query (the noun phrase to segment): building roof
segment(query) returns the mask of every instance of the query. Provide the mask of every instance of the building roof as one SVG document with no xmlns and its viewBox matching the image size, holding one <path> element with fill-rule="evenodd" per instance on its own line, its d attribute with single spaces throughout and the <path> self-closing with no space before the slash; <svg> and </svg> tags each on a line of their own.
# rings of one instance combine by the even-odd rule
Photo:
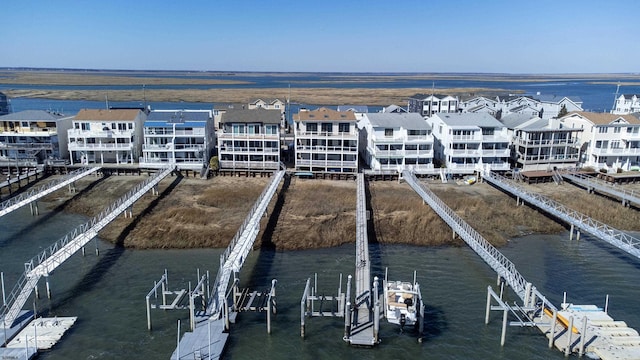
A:
<svg viewBox="0 0 640 360">
<path fill-rule="evenodd" d="M 257 98 L 248 103 L 254 105 L 261 101 L 262 101 L 267 104 L 273 104 L 277 102 L 279 102 L 284 103 L 284 102 L 276 98 L 272 99 L 268 98 L 261 99 L 263 98 Z"/>
<path fill-rule="evenodd" d="M 575 96 L 563 96 L 548 94 L 545 94 L 541 95 L 537 95 L 533 97 L 534 99 L 539 101 L 542 102 L 554 103 L 558 104 L 565 98 L 575 103 L 582 103 L 582 101 L 579 97 Z"/>
<path fill-rule="evenodd" d="M 381 112 L 384 113 L 406 113 L 408 112 L 407 109 L 394 104 L 388 106 L 383 108 Z"/>
<path fill-rule="evenodd" d="M 429 130 L 431 128 L 420 114 L 416 113 L 368 113 L 364 115 L 374 127 L 395 128 L 400 127 L 411 130 Z"/>
<path fill-rule="evenodd" d="M 616 120 L 621 118 L 630 124 L 640 125 L 640 119 L 632 115 L 621 115 L 606 113 L 584 112 L 572 112 L 562 118 L 570 117 L 576 114 L 591 121 L 595 125 L 606 125 L 610 124 Z"/>
<path fill-rule="evenodd" d="M 62 115 L 42 110 L 26 110 L 21 112 L 11 113 L 6 115 L 0 116 L 0 121 L 55 121 L 64 117 Z"/>
<path fill-rule="evenodd" d="M 640 94 L 622 94 L 622 96 L 624 96 L 626 98 L 631 98 L 635 96 L 636 97 L 640 97 Z"/>
<path fill-rule="evenodd" d="M 76 121 L 133 121 L 143 112 L 137 109 L 108 109 L 110 110 L 102 109 L 81 109 L 75 117 Z"/>
<path fill-rule="evenodd" d="M 173 112 L 161 111 L 151 111 L 147 117 L 147 121 L 153 121 L 169 123 L 183 123 L 187 121 L 193 121 L 206 122 L 210 118 L 209 111 L 196 112 L 194 111 L 177 111 Z"/>
<path fill-rule="evenodd" d="M 508 110 L 511 112 L 518 112 L 523 111 L 528 108 L 538 112 L 538 110 L 530 105 L 531 104 L 521 104 L 523 105 L 519 105 Z"/>
<path fill-rule="evenodd" d="M 223 123 L 253 123 L 276 124 L 280 124 L 282 116 L 281 110 L 270 110 L 262 108 L 257 108 L 255 109 L 229 109 L 224 113 L 222 114 L 220 122 Z"/>
<path fill-rule="evenodd" d="M 337 107 L 337 111 L 353 111 L 359 113 L 367 113 L 369 108 L 365 105 L 340 105 Z"/>
<path fill-rule="evenodd" d="M 498 128 L 505 127 L 502 123 L 489 114 L 487 113 L 437 113 L 432 116 L 440 118 L 445 124 L 452 126 L 467 126 L 490 127 Z"/>
<path fill-rule="evenodd" d="M 351 111 L 343 111 L 341 112 L 324 107 L 322 107 L 315 110 L 309 111 L 302 111 L 298 113 L 293 116 L 294 121 L 316 121 L 320 122 L 325 121 L 356 121 L 355 113 Z"/>
<path fill-rule="evenodd" d="M 540 118 L 528 114 L 516 113 L 511 113 L 501 117 L 500 121 L 509 129 L 513 129 L 526 123 L 534 119 L 540 119 Z"/>
</svg>

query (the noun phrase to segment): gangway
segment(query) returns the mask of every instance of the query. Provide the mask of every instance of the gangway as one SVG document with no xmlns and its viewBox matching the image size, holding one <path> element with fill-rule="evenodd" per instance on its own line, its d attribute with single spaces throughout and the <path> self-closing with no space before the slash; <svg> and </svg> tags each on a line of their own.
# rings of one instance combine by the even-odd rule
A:
<svg viewBox="0 0 640 360">
<path fill-rule="evenodd" d="M 73 230 L 65 236 L 26 263 L 24 272 L 12 291 L 8 296 L 0 314 L 2 320 L 7 328 L 11 327 L 42 276 L 48 277 L 50 273 L 84 246 L 91 240 L 108 224 L 120 214 L 130 209 L 135 202 L 150 189 L 156 192 L 156 187 L 159 182 L 172 172 L 174 168 L 170 167 L 161 169 L 152 176 L 145 180 L 89 221 Z M 49 287 L 47 282 L 47 292 Z"/>
<path fill-rule="evenodd" d="M 357 176 L 356 234 L 355 291 L 355 297 L 353 307 L 348 306 L 350 299 L 347 300 L 347 312 L 353 310 L 353 316 L 347 316 L 345 323 L 348 329 L 344 340 L 353 345 L 366 346 L 373 346 L 378 342 L 377 335 L 377 326 L 379 319 L 378 296 L 377 291 L 372 295 L 367 229 L 366 198 L 365 192 L 364 175 L 360 173 Z"/>
<path fill-rule="evenodd" d="M 608 183 L 600 181 L 598 181 L 593 177 L 578 173 L 561 173 L 561 176 L 566 179 L 579 186 L 585 187 L 589 193 L 595 191 L 602 194 L 620 199 L 622 203 L 622 205 L 627 206 L 633 203 L 633 204 L 640 207 L 640 197 L 636 196 L 633 191 L 628 191 L 619 187 L 615 187 Z"/>
<path fill-rule="evenodd" d="M 16 196 L 5 201 L 0 204 L 0 217 L 5 215 L 27 204 L 31 204 L 35 202 L 39 199 L 61 188 L 72 184 L 79 179 L 100 170 L 100 167 L 84 167 L 76 170 L 59 179 L 54 180 L 37 188 L 31 190 Z"/>
<path fill-rule="evenodd" d="M 575 228 L 578 232 L 583 231 L 612 245 L 640 259 L 640 240 L 620 230 L 616 229 L 569 208 L 555 201 L 533 192 L 527 190 L 510 180 L 494 172 L 489 171 L 485 171 L 483 175 L 483 179 L 497 187 L 512 194 L 517 197 L 518 202 L 522 201 L 526 201 L 542 210 L 571 225 L 571 237 Z"/>
<path fill-rule="evenodd" d="M 536 326 L 549 340 L 549 349 L 553 346 L 564 352 L 566 356 L 577 351 L 581 356 L 586 352 L 597 355 L 604 360 L 639 358 L 640 349 L 636 344 L 640 338 L 635 330 L 620 326 L 625 322 L 615 321 L 606 315 L 606 311 L 591 311 L 592 305 L 573 306 L 564 299 L 561 309 L 557 309 L 553 304 L 517 271 L 514 264 L 510 261 L 444 203 L 409 171 L 403 171 L 403 177 L 407 182 L 440 217 L 500 276 L 500 283 L 509 285 L 522 301 L 522 305 L 510 305 L 503 301 L 501 289 L 499 296 L 488 286 L 485 324 L 489 323 L 491 309 L 503 312 L 501 345 L 504 346 L 508 313 L 513 314 L 517 320 L 508 324 L 516 326 Z M 614 335 L 601 329 L 618 325 L 621 332 Z M 589 310 L 580 314 L 570 309 L 579 307 Z M 582 323 L 580 330 L 573 326 L 574 318 Z M 484 178 L 495 178 L 493 173 L 487 173 Z M 498 302 L 499 306 L 491 306 L 492 300 Z"/>
</svg>

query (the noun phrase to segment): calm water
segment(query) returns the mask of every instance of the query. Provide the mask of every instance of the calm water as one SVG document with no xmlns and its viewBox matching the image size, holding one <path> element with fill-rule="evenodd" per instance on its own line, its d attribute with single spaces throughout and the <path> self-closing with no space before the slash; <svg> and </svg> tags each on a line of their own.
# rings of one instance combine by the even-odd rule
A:
<svg viewBox="0 0 640 360">
<path fill-rule="evenodd" d="M 161 76 L 168 77 L 232 80 L 248 82 L 244 84 L 179 85 L 144 85 L 148 89 L 182 89 L 186 88 L 205 89 L 240 88 L 275 88 L 318 87 L 341 88 L 423 88 L 428 94 L 434 86 L 436 92 L 440 89 L 461 87 L 518 90 L 524 91 L 526 95 L 542 94 L 546 95 L 577 96 L 583 100 L 583 108 L 590 111 L 605 112 L 609 111 L 613 105 L 617 81 L 629 84 L 620 88 L 620 93 L 640 93 L 640 80 L 626 78 L 622 75 L 608 79 L 601 78 L 577 77 L 573 79 L 553 79 L 548 81 L 530 82 L 530 77 L 511 75 L 509 81 L 500 79 L 467 80 L 458 78 L 434 80 L 378 74 L 345 74 L 323 73 L 289 74 L 276 74 L 272 75 L 247 73 L 221 74 L 204 73 L 198 74 L 168 73 Z M 126 73 L 127 76 L 140 76 L 140 85 L 112 86 L 103 86 L 87 85 L 83 86 L 0 84 L 0 91 L 11 89 L 103 90 L 107 94 L 109 90 L 140 90 L 140 102 L 111 103 L 112 106 L 141 106 L 143 97 L 142 86 L 145 82 L 145 77 L 158 77 L 153 73 Z M 12 99 L 13 110 L 40 109 L 64 110 L 67 114 L 72 115 L 83 107 L 105 107 L 105 102 L 83 102 L 48 100 L 34 102 L 29 99 Z M 155 108 L 175 108 L 176 104 L 166 107 L 169 103 L 150 103 Z M 179 103 L 186 109 L 193 108 L 191 103 Z M 198 108 L 214 104 L 198 104 Z"/>
<path fill-rule="evenodd" d="M 242 285 L 257 289 L 267 289 L 272 278 L 278 279 L 277 292 L 278 313 L 272 325 L 272 334 L 267 336 L 264 315 L 244 312 L 232 330 L 226 357 L 232 359 L 291 358 L 325 359 L 346 358 L 382 359 L 426 358 L 441 359 L 564 359 L 561 353 L 547 349 L 547 340 L 535 329 L 508 328 L 506 347 L 500 348 L 501 317 L 496 313 L 488 326 L 484 325 L 486 286 L 495 284 L 496 274 L 468 248 L 427 248 L 370 244 L 373 275 L 383 276 L 385 267 L 389 267 L 391 279 L 411 280 L 413 270 L 417 270 L 427 309 L 426 340 L 420 345 L 410 331 L 400 334 L 396 326 L 381 323 L 382 344 L 374 349 L 351 348 L 342 341 L 342 320 L 322 318 L 307 319 L 307 339 L 299 338 L 299 302 L 306 279 L 318 272 L 320 293 L 335 293 L 340 273 L 352 275 L 355 258 L 353 245 L 323 250 L 286 252 L 258 251 L 251 254 L 241 275 Z M 154 331 L 146 330 L 145 296 L 164 270 L 168 268 L 170 288 L 186 287 L 196 279 L 196 269 L 216 271 L 220 249 L 135 251 L 113 248 L 109 243 L 97 242 L 101 255 L 94 256 L 94 243 L 88 246 L 87 256 L 75 255 L 51 276 L 53 300 L 38 299 L 36 307 L 49 316 L 78 316 L 78 322 L 52 351 L 42 354 L 41 359 L 168 359 L 175 347 L 177 319 L 182 319 L 182 331 L 187 330 L 188 315 L 187 311 L 153 312 Z M 605 294 L 610 294 L 610 315 L 640 330 L 640 287 L 636 284 L 640 271 L 640 262 L 591 239 L 570 242 L 566 233 L 553 236 L 532 236 L 515 239 L 503 251 L 516 265 L 521 273 L 558 305 L 564 290 L 570 302 L 604 305 Z M 34 219 L 25 208 L 0 219 L 0 267 L 10 288 L 22 270 L 22 263 L 85 219 L 81 216 L 47 212 Z"/>
</svg>

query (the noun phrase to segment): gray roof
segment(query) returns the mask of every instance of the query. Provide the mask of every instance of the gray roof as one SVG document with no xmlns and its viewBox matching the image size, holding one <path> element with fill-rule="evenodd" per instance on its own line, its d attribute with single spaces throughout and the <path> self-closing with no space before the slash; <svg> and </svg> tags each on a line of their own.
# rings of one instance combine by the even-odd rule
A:
<svg viewBox="0 0 640 360">
<path fill-rule="evenodd" d="M 182 123 L 186 121 L 201 121 L 206 122 L 209 118 L 209 113 L 204 111 L 200 112 L 193 112 L 177 111 L 173 112 L 159 111 L 151 111 L 147 117 L 147 121 L 163 121 L 169 123 Z"/>
<path fill-rule="evenodd" d="M 220 122 L 223 123 L 253 123 L 276 124 L 280 124 L 282 114 L 280 110 L 269 110 L 262 108 L 255 109 L 230 109 L 223 113 Z"/>
<path fill-rule="evenodd" d="M 373 127 L 398 128 L 400 127 L 411 130 L 430 130 L 431 128 L 420 114 L 416 113 L 367 113 L 366 115 Z"/>
<path fill-rule="evenodd" d="M 563 96 L 548 94 L 545 94 L 541 95 L 537 95 L 533 96 L 533 99 L 543 102 L 559 103 L 561 101 L 565 98 L 569 99 L 575 103 L 582 103 L 582 101 L 579 97 L 575 96 Z"/>
<path fill-rule="evenodd" d="M 1 116 L 0 117 L 0 121 L 55 121 L 60 119 L 64 117 L 63 115 L 52 113 L 42 110 L 26 110 Z"/>
<path fill-rule="evenodd" d="M 382 112 L 385 113 L 395 113 L 393 112 L 400 113 L 406 113 L 408 112 L 407 109 L 394 104 L 392 104 L 382 109 Z"/>
<path fill-rule="evenodd" d="M 450 126 L 468 126 L 489 127 L 500 128 L 505 126 L 502 123 L 489 114 L 487 113 L 438 113 L 432 116 L 435 116 L 439 117 L 446 124 Z"/>
<path fill-rule="evenodd" d="M 516 113 L 511 113 L 501 117 L 500 121 L 509 129 L 513 129 L 527 122 L 536 117 L 528 114 Z"/>
<path fill-rule="evenodd" d="M 365 105 L 340 105 L 338 106 L 337 107 L 337 111 L 349 111 L 351 110 L 358 113 L 367 113 L 369 108 Z"/>
</svg>

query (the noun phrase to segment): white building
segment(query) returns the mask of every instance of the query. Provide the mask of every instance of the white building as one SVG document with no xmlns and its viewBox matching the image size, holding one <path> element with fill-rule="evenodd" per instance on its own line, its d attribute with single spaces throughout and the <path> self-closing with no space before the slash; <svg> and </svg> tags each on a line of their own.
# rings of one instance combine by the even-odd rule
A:
<svg viewBox="0 0 640 360">
<path fill-rule="evenodd" d="M 636 94 L 621 94 L 616 98 L 614 107 L 611 111 L 612 114 L 627 114 L 640 112 L 640 95 Z"/>
<path fill-rule="evenodd" d="M 0 161 L 12 163 L 21 166 L 33 166 L 55 160 L 67 158 L 67 130 L 71 128 L 72 117 L 40 110 L 28 110 L 0 116 Z"/>
<path fill-rule="evenodd" d="M 582 105 L 583 103 L 579 97 L 571 96 L 563 96 L 539 94 L 532 97 L 539 102 L 537 106 L 542 119 L 547 119 L 556 118 L 560 115 L 565 115 L 571 112 L 583 111 Z"/>
<path fill-rule="evenodd" d="M 464 113 L 487 113 L 495 117 L 497 116 L 499 111 L 501 108 L 498 101 L 488 98 L 480 96 L 463 101 L 459 102 L 459 110 Z"/>
<path fill-rule="evenodd" d="M 510 114 L 499 120 L 507 127 L 509 137 L 511 141 L 511 153 L 513 165 L 523 171 L 529 171 L 542 170 L 547 171 L 557 168 L 565 168 L 576 167 L 579 161 L 579 134 L 584 130 L 561 126 L 558 119 L 542 119 L 522 114 Z"/>
<path fill-rule="evenodd" d="M 488 166 L 493 170 L 501 171 L 510 169 L 509 162 L 510 155 L 509 142 L 506 126 L 487 113 L 474 113 L 452 114 L 435 114 L 427 119 L 427 123 L 432 127 L 435 141 L 434 159 L 439 160 L 440 164 L 445 166 L 450 173 L 469 174 Z"/>
<path fill-rule="evenodd" d="M 181 169 L 199 170 L 208 164 L 214 144 L 213 117 L 212 110 L 155 110 L 150 112 L 144 124 L 144 142 L 142 148 L 142 156 L 140 160 L 140 167 L 158 168 L 170 163 Z"/>
<path fill-rule="evenodd" d="M 77 163 L 87 164 L 92 163 L 102 164 L 107 163 L 124 164 L 129 163 L 133 164 L 141 154 L 141 146 L 143 138 L 143 124 L 147 115 L 139 109 L 112 109 L 108 110 L 96 109 L 81 109 L 73 120 L 73 127 L 68 130 L 68 148 L 72 164 Z"/>
<path fill-rule="evenodd" d="M 408 111 L 418 113 L 424 116 L 429 116 L 436 113 L 454 113 L 458 111 L 458 104 L 459 102 L 458 97 L 448 95 L 436 94 L 429 95 L 421 94 L 417 94 L 408 99 Z"/>
<path fill-rule="evenodd" d="M 280 165 L 280 130 L 281 112 L 277 110 L 267 110 L 263 108 L 258 108 L 253 110 L 243 109 L 230 109 L 222 114 L 217 134 L 218 152 L 220 170 L 238 171 L 242 170 L 255 171 L 273 171 L 278 169 Z"/>
<path fill-rule="evenodd" d="M 612 173 L 620 169 L 625 170 L 640 169 L 640 119 L 632 115 L 622 115 L 603 113 L 577 112 L 568 114 L 560 119 L 563 126 L 583 129 L 580 140 L 582 144 L 581 151 L 582 151 L 581 160 L 583 166 L 592 167 L 598 170 L 604 169 Z"/>
<path fill-rule="evenodd" d="M 355 113 L 351 111 L 340 112 L 326 108 L 320 108 L 312 111 L 302 111 L 294 116 L 295 130 L 295 167 L 297 171 L 320 173 L 334 172 L 341 173 L 358 173 L 358 131 Z"/>
<path fill-rule="evenodd" d="M 388 171 L 399 172 L 408 169 L 418 174 L 433 173 L 433 144 L 434 140 L 431 129 L 421 115 L 416 113 L 368 113 L 357 123 L 360 130 L 360 143 L 361 153 L 365 161 L 373 171 Z"/>
<path fill-rule="evenodd" d="M 259 98 L 252 101 L 248 104 L 248 109 L 256 109 L 261 108 L 269 110 L 279 110 L 281 113 L 281 121 L 280 126 L 285 129 L 286 125 L 286 103 L 278 99 L 261 99 Z"/>
<path fill-rule="evenodd" d="M 582 111 L 582 99 L 575 97 L 536 94 L 535 96 L 516 96 L 512 95 L 506 96 L 499 96 L 494 100 L 484 97 L 478 97 L 460 102 L 460 111 L 464 113 L 473 113 L 486 112 L 499 119 L 510 114 L 521 114 L 538 117 L 545 119 L 557 118 L 560 115 L 575 111 Z"/>
</svg>

